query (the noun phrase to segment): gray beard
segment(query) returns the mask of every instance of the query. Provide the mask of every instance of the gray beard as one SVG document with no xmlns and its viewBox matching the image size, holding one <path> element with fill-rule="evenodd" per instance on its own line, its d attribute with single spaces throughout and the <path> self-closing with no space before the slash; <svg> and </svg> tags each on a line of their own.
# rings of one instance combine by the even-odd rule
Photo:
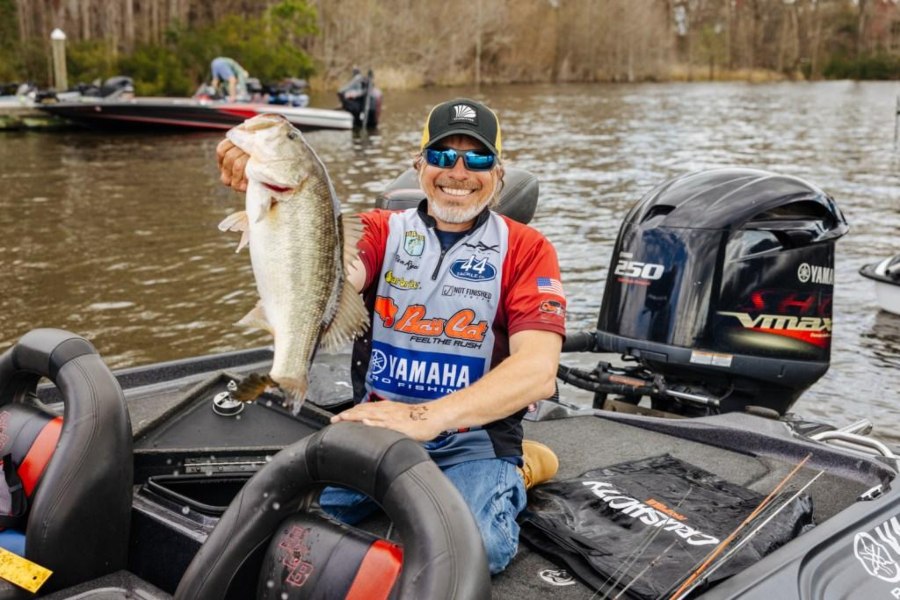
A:
<svg viewBox="0 0 900 600">
<path fill-rule="evenodd" d="M 453 224 L 459 224 L 466 223 L 475 219 L 491 202 L 491 198 L 489 196 L 481 203 L 477 205 L 463 208 L 442 206 L 433 201 L 429 201 L 428 205 L 429 211 L 434 218 L 440 221 Z"/>
</svg>

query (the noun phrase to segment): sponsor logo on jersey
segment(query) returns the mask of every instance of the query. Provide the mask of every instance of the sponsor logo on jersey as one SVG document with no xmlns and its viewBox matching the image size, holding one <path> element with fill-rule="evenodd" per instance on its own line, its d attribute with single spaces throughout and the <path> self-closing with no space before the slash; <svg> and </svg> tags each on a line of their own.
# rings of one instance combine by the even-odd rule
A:
<svg viewBox="0 0 900 600">
<path fill-rule="evenodd" d="M 564 318 L 565 314 L 565 309 L 561 302 L 553 300 L 545 300 L 540 303 L 539 310 L 542 312 L 559 316 Z"/>
<path fill-rule="evenodd" d="M 387 393 L 423 399 L 437 399 L 469 385 L 483 375 L 485 360 L 481 358 L 399 348 L 374 340 L 367 379 L 375 389 Z"/>
<path fill-rule="evenodd" d="M 493 280 L 496 276 L 496 268 L 484 257 L 480 257 L 473 255 L 467 259 L 459 259 L 453 262 L 450 268 L 450 274 L 457 279 L 468 281 L 486 281 Z"/>
<path fill-rule="evenodd" d="M 406 231 L 404 235 L 404 251 L 411 256 L 420 256 L 423 254 L 425 242 L 425 236 L 416 231 Z"/>
<path fill-rule="evenodd" d="M 489 325 L 486 320 L 477 320 L 477 315 L 474 310 L 467 308 L 459 310 L 447 318 L 427 316 L 427 309 L 425 305 L 417 304 L 409 305 L 401 315 L 397 304 L 389 297 L 377 296 L 375 303 L 375 313 L 381 318 L 383 326 L 399 332 L 419 337 L 433 337 L 444 336 L 453 340 L 463 340 L 473 342 L 483 342 Z"/>
<path fill-rule="evenodd" d="M 444 285 L 442 288 L 442 296 L 466 296 L 466 297 L 482 299 L 489 302 L 492 298 L 492 294 L 490 291 L 475 289 L 463 286 Z"/>
<path fill-rule="evenodd" d="M 399 308 L 392 298 L 383 296 L 377 296 L 374 305 L 374 311 L 381 319 L 385 327 L 393 327 Z"/>
<path fill-rule="evenodd" d="M 670 509 L 662 510 L 656 507 L 661 503 L 652 499 L 653 505 L 628 496 L 613 487 L 611 483 L 599 481 L 582 481 L 583 485 L 604 502 L 613 510 L 648 526 L 659 528 L 664 531 L 671 532 L 685 540 L 687 544 L 695 546 L 713 545 L 718 544 L 720 540 L 715 537 L 704 533 L 682 522 L 681 516 Z"/>
<path fill-rule="evenodd" d="M 801 263 L 798 268 L 797 274 L 798 280 L 802 283 L 810 282 L 816 284 L 833 285 L 834 281 L 833 270 L 832 268 Z"/>
<path fill-rule="evenodd" d="M 395 253 L 394 258 L 394 263 L 405 267 L 409 270 L 414 270 L 419 269 L 419 265 L 418 261 L 407 259 L 402 258 L 399 254 Z"/>
<path fill-rule="evenodd" d="M 391 269 L 385 273 L 384 279 L 389 285 L 395 288 L 404 290 L 419 289 L 421 285 L 419 281 L 396 276 Z"/>
<path fill-rule="evenodd" d="M 479 240 L 476 244 L 472 244 L 467 242 L 463 243 L 463 247 L 473 248 L 476 252 L 487 252 L 489 251 L 499 253 L 499 244 L 489 245 L 485 244 L 483 241 Z"/>
</svg>

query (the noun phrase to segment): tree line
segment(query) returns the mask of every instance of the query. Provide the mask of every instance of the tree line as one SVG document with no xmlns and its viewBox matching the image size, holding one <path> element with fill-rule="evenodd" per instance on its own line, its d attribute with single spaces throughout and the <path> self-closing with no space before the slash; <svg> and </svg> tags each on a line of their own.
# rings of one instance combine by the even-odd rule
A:
<svg viewBox="0 0 900 600">
<path fill-rule="evenodd" d="M 68 36 L 70 80 L 131 74 L 143 93 L 188 93 L 208 76 L 208 61 L 216 55 L 233 56 L 259 78 L 312 77 L 327 87 L 343 80 L 354 65 L 374 69 L 382 88 L 471 83 L 513 82 L 644 81 L 718 79 L 900 78 L 900 8 L 897 0 L 476 0 L 464 3 L 427 0 L 51 0 L 0 0 L 0 80 L 31 80 L 41 84 L 49 83 L 49 32 L 60 27 Z"/>
</svg>

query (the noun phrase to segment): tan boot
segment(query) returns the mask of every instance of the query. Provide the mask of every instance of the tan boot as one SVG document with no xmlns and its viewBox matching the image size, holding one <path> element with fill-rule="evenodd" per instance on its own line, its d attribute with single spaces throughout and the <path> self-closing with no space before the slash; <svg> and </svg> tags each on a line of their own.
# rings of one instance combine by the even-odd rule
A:
<svg viewBox="0 0 900 600">
<path fill-rule="evenodd" d="M 558 470 L 559 462 L 557 456 L 548 446 L 532 440 L 522 440 L 524 466 L 518 470 L 524 481 L 526 489 L 530 489 L 534 486 L 545 482 L 554 477 Z"/>
</svg>

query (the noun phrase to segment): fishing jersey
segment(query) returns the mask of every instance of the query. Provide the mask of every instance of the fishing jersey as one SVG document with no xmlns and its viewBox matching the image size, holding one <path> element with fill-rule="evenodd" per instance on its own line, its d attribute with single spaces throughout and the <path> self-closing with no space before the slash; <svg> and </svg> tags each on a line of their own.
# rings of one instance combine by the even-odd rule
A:
<svg viewBox="0 0 900 600">
<path fill-rule="evenodd" d="M 372 313 L 372 330 L 355 344 L 353 361 L 355 398 L 359 401 L 388 400 L 417 404 L 443 397 L 471 384 L 509 356 L 509 336 L 523 330 L 545 330 L 565 335 L 565 305 L 556 254 L 550 242 L 534 229 L 488 210 L 481 213 L 472 229 L 448 249 L 443 251 L 424 201 L 418 207 L 402 211 L 377 210 L 361 215 L 367 229 L 358 247 L 367 275 L 365 299 Z M 444 467 L 470 460 L 498 457 L 521 465 L 522 411 L 484 426 L 446 432 L 424 445 L 437 464 Z"/>
</svg>

